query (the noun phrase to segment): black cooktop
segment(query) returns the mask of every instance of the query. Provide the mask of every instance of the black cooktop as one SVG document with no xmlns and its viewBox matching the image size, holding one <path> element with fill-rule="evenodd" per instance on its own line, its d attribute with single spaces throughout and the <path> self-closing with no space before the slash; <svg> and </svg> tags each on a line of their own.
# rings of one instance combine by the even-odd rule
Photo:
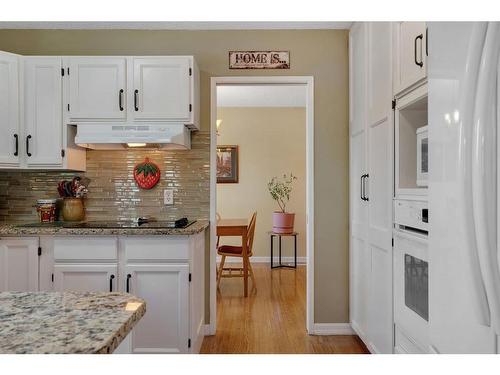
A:
<svg viewBox="0 0 500 375">
<path fill-rule="evenodd" d="M 190 221 L 186 218 L 181 219 L 173 221 L 163 221 L 151 220 L 139 218 L 138 220 L 134 220 L 112 221 L 92 221 L 76 223 L 71 223 L 65 222 L 62 227 L 69 228 L 123 228 L 127 229 L 132 228 L 179 228 L 181 229 L 186 228 L 196 222 L 196 220 Z"/>
</svg>

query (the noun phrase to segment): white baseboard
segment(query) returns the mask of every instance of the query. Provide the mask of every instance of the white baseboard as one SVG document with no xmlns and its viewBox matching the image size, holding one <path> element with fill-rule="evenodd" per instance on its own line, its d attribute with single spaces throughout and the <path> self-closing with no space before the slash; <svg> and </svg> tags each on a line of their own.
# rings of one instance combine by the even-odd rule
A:
<svg viewBox="0 0 500 375">
<path fill-rule="evenodd" d="M 315 335 L 355 335 L 354 331 L 351 327 L 350 323 L 314 323 L 313 328 L 313 332 L 310 332 L 310 334 Z"/>
<path fill-rule="evenodd" d="M 251 263 L 270 263 L 270 257 L 268 256 L 262 256 L 260 257 L 256 256 L 252 256 L 250 259 Z M 227 257 L 225 262 L 228 263 L 241 263 L 241 258 L 233 257 Z M 293 263 L 294 261 L 294 257 L 282 257 L 282 263 Z M 307 257 L 297 257 L 297 264 L 306 264 L 307 262 Z M 274 261 L 273 263 L 276 264 L 279 262 L 279 257 L 273 257 Z M 220 263 L 221 257 L 217 255 L 217 263 Z"/>
</svg>

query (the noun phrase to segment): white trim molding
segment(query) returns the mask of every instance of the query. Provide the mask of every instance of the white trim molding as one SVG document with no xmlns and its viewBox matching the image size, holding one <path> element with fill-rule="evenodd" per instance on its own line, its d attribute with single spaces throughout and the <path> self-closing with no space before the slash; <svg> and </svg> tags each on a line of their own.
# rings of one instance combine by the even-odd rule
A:
<svg viewBox="0 0 500 375">
<path fill-rule="evenodd" d="M 350 29 L 352 22 L 278 22 L 215 22 L 209 21 L 201 22 L 183 21 L 185 22 L 159 21 L 133 22 L 127 21 L 103 22 L 87 21 L 14 21 L 2 21 L 0 24 L 0 29 L 105 29 L 122 29 L 167 30 L 284 30 L 288 29 L 292 30 L 303 29 Z"/>
<path fill-rule="evenodd" d="M 216 332 L 216 269 L 217 265 L 216 252 L 216 167 L 215 161 L 216 153 L 217 86 L 224 85 L 265 84 L 274 85 L 304 85 L 306 93 L 306 262 L 307 266 L 306 277 L 306 329 L 311 335 L 314 330 L 314 77 L 310 76 L 229 76 L 227 77 L 211 77 L 211 91 L 210 116 L 211 120 L 210 173 L 210 218 L 211 224 L 210 231 L 211 235 L 210 248 L 210 332 Z"/>
<path fill-rule="evenodd" d="M 349 323 L 315 323 L 313 327 L 313 332 L 310 334 L 317 335 L 354 335 L 356 334 Z"/>
</svg>

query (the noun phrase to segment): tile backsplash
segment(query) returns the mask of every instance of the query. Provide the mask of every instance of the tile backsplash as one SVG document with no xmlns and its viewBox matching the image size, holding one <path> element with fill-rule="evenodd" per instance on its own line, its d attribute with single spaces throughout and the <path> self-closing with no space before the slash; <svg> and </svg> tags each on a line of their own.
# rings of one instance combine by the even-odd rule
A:
<svg viewBox="0 0 500 375">
<path fill-rule="evenodd" d="M 192 134 L 192 149 L 170 151 L 148 150 L 101 151 L 93 150 L 87 151 L 87 171 L 83 173 L 48 171 L 0 171 L 0 222 L 33 222 L 39 220 L 34 206 L 37 199 L 58 197 L 57 182 L 63 179 L 70 179 L 76 175 L 84 175 L 91 179 L 88 196 L 85 198 L 86 220 L 110 220 L 149 217 L 166 220 L 185 216 L 192 219 L 209 219 L 209 214 L 210 168 L 209 164 L 210 136 L 209 132 L 197 132 Z M 161 180 L 152 190 L 143 190 L 138 188 L 133 177 L 133 167 L 144 160 L 147 156 L 158 165 L 161 171 Z M 163 190 L 168 188 L 174 190 L 174 205 L 165 206 L 163 200 Z"/>
</svg>

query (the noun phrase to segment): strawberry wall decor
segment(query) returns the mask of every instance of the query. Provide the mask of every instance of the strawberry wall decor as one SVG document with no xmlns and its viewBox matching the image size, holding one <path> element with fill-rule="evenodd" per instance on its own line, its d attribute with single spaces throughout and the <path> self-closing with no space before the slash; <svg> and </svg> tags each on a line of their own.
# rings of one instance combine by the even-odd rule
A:
<svg viewBox="0 0 500 375">
<path fill-rule="evenodd" d="M 134 170 L 134 178 L 139 188 L 144 189 L 150 189 L 154 187 L 159 181 L 161 173 L 159 167 L 153 162 L 149 158 L 145 158 L 144 162 L 135 165 Z"/>
</svg>

